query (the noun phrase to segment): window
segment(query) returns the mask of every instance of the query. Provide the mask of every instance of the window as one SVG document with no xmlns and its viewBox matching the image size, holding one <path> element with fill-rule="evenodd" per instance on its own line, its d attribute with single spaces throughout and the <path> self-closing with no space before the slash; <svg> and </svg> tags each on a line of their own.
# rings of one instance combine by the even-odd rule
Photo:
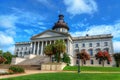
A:
<svg viewBox="0 0 120 80">
<path fill-rule="evenodd" d="M 91 64 L 94 64 L 93 60 L 91 60 Z"/>
<path fill-rule="evenodd" d="M 107 64 L 111 64 L 110 63 L 107 59 Z"/>
<path fill-rule="evenodd" d="M 96 43 L 96 46 L 99 47 L 100 45 L 100 43 Z"/>
<path fill-rule="evenodd" d="M 109 53 L 109 48 L 105 48 L 103 49 Z"/>
<path fill-rule="evenodd" d="M 78 44 L 75 44 L 75 48 L 78 48 Z"/>
<path fill-rule="evenodd" d="M 89 47 L 92 47 L 92 43 L 89 43 Z"/>
<path fill-rule="evenodd" d="M 90 55 L 93 56 L 93 49 L 90 49 L 88 50 Z"/>
<path fill-rule="evenodd" d="M 79 62 L 78 58 L 76 61 L 76 64 L 80 63 Z"/>
<path fill-rule="evenodd" d="M 16 50 L 19 51 L 19 49 Z"/>
<path fill-rule="evenodd" d="M 85 44 L 83 42 L 82 47 L 85 47 Z"/>
<path fill-rule="evenodd" d="M 84 64 L 86 64 L 86 61 L 84 59 Z"/>
<path fill-rule="evenodd" d="M 108 46 L 108 42 L 104 42 L 104 46 Z"/>
</svg>

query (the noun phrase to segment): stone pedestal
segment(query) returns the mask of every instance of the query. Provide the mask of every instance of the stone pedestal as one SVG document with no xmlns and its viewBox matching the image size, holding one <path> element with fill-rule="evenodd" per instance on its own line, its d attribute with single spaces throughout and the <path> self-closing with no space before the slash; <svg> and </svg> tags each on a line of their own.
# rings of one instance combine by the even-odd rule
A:
<svg viewBox="0 0 120 80">
<path fill-rule="evenodd" d="M 47 64 L 42 64 L 41 66 L 41 70 L 54 71 L 59 71 L 63 70 L 63 68 L 67 65 L 64 63 L 45 63 Z"/>
</svg>

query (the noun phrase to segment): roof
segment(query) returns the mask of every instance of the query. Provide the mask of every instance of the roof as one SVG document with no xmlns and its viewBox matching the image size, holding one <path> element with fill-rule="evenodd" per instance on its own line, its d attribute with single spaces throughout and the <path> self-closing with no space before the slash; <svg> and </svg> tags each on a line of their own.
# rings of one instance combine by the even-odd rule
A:
<svg viewBox="0 0 120 80">
<path fill-rule="evenodd" d="M 84 40 L 97 39 L 103 39 L 108 38 L 112 38 L 114 37 L 110 34 L 101 34 L 103 35 L 98 35 L 86 36 L 74 37 L 71 38 L 74 40 Z"/>
<path fill-rule="evenodd" d="M 59 32 L 52 30 L 47 30 L 43 32 L 38 34 L 31 37 L 31 40 L 36 38 L 36 37 L 41 35 L 47 32 L 52 32 L 60 34 L 67 36 L 70 36 L 72 38 L 70 34 L 61 32 Z"/>
</svg>

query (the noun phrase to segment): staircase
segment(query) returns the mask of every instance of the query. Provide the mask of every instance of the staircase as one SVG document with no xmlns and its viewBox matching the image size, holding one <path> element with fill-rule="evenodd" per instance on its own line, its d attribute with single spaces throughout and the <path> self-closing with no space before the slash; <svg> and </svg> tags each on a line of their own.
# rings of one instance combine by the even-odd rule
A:
<svg viewBox="0 0 120 80">
<path fill-rule="evenodd" d="M 17 64 L 18 65 L 41 65 L 41 63 L 48 63 L 49 61 L 49 57 L 45 56 L 37 56 L 31 59 L 27 59 Z"/>
</svg>

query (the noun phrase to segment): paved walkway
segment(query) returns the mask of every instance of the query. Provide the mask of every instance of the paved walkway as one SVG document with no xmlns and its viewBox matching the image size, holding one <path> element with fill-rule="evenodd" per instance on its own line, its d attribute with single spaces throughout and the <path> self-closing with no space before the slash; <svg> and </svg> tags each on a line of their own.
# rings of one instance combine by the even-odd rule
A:
<svg viewBox="0 0 120 80">
<path fill-rule="evenodd" d="M 13 77 L 21 76 L 33 74 L 40 73 L 51 73 L 60 72 L 58 71 L 47 71 L 35 70 L 26 70 L 25 73 L 17 74 L 8 75 L 4 75 L 0 76 L 0 79 Z"/>
<path fill-rule="evenodd" d="M 25 73 L 17 74 L 8 75 L 4 75 L 0 76 L 0 79 L 7 78 L 9 78 L 14 77 L 27 75 L 39 73 L 50 73 L 63 72 L 70 72 L 77 73 L 77 71 L 48 71 L 34 70 L 26 70 Z M 120 72 L 94 72 L 84 71 L 80 72 L 83 73 L 120 73 Z"/>
</svg>

